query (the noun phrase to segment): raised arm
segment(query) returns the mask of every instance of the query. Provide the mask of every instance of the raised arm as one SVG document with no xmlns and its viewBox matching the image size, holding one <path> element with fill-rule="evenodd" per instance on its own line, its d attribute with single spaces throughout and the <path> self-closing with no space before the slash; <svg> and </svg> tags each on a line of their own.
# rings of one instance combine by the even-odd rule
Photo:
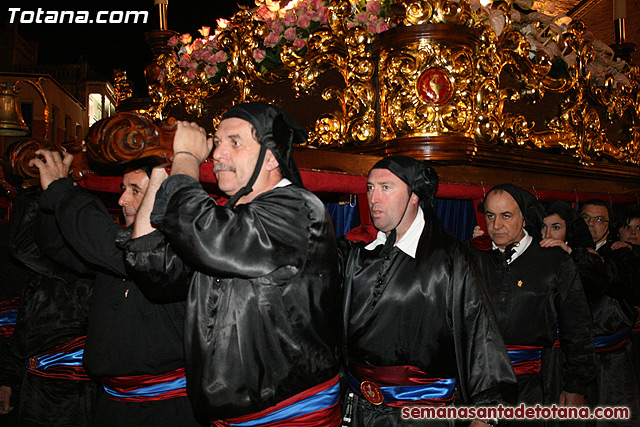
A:
<svg viewBox="0 0 640 427">
<path fill-rule="evenodd" d="M 72 158 L 71 154 L 65 153 L 63 158 L 59 153 L 45 150 L 39 150 L 35 153 L 43 157 L 32 160 L 30 164 L 36 167 L 40 170 L 41 185 L 44 191 L 40 199 L 41 207 L 50 210 L 54 213 L 58 227 L 64 238 L 78 256 L 90 264 L 118 275 L 125 276 L 125 271 L 122 251 L 116 246 L 115 239 L 120 227 L 114 223 L 104 205 L 98 198 L 75 186 L 72 180 L 67 177 Z"/>
</svg>

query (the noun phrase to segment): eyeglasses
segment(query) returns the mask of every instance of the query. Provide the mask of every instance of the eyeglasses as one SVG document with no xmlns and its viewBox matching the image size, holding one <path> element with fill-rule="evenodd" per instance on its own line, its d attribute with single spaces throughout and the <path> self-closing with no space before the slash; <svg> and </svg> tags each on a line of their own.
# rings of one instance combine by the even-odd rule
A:
<svg viewBox="0 0 640 427">
<path fill-rule="evenodd" d="M 588 223 L 590 223 L 593 219 L 595 222 L 602 223 L 606 223 L 610 222 L 603 216 L 599 216 L 593 217 L 587 214 L 582 214 L 581 217 Z"/>
</svg>

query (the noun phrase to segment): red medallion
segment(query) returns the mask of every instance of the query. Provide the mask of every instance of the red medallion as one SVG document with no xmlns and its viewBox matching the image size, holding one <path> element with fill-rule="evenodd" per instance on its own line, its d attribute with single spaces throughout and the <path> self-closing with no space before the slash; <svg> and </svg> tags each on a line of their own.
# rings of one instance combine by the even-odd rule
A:
<svg viewBox="0 0 640 427">
<path fill-rule="evenodd" d="M 437 68 L 433 68 L 424 72 L 420 77 L 417 83 L 417 90 L 419 94 L 425 102 L 431 105 L 438 106 L 445 104 L 451 99 L 453 93 L 453 89 L 449 75 L 446 71 Z"/>
<path fill-rule="evenodd" d="M 374 405 L 379 405 L 383 403 L 384 398 L 382 393 L 379 387 L 374 383 L 370 381 L 362 381 L 360 388 L 363 395 L 368 401 Z"/>
</svg>

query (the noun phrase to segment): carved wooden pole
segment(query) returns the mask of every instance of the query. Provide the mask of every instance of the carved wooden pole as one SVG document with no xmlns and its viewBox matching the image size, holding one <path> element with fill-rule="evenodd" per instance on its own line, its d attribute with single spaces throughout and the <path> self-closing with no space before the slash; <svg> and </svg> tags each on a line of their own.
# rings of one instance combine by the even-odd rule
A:
<svg viewBox="0 0 640 427">
<path fill-rule="evenodd" d="M 165 161 L 169 162 L 173 152 L 173 141 L 177 127 L 175 119 L 171 118 L 157 124 L 153 122 L 144 115 L 127 112 L 123 112 L 97 122 L 90 128 L 86 138 L 86 148 L 90 160 L 104 164 L 122 164 L 148 157 L 158 157 Z"/>
<path fill-rule="evenodd" d="M 91 173 L 89 168 L 82 141 L 72 141 L 57 145 L 46 139 L 38 138 L 31 138 L 18 141 L 10 145 L 7 149 L 2 159 L 3 178 L 2 183 L 5 188 L 21 186 L 26 187 L 35 185 L 39 185 L 39 172 L 37 168 L 29 166 L 29 162 L 36 157 L 35 152 L 41 149 L 60 152 L 65 151 L 75 156 L 73 162 L 70 168 L 70 176 L 75 180 L 81 180 L 87 173 Z"/>
<path fill-rule="evenodd" d="M 97 122 L 90 128 L 85 141 L 72 141 L 57 145 L 46 139 L 36 138 L 22 140 L 10 145 L 2 159 L 3 174 L 2 183 L 6 188 L 21 186 L 39 185 L 39 169 L 28 166 L 29 161 L 36 156 L 35 152 L 40 149 L 44 149 L 61 152 L 66 151 L 74 155 L 74 159 L 70 169 L 70 176 L 75 180 L 80 180 L 88 173 L 92 173 L 89 166 L 89 161 L 105 165 L 112 164 L 120 165 L 145 158 L 154 157 L 160 162 L 171 162 L 173 141 L 177 127 L 175 119 L 171 118 L 158 124 L 151 121 L 146 116 L 134 113 L 123 112 Z"/>
</svg>

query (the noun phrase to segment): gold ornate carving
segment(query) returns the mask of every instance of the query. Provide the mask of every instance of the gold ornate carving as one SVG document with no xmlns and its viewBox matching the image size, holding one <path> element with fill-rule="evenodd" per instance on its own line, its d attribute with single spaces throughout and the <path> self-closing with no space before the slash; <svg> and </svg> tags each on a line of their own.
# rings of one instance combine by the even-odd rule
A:
<svg viewBox="0 0 640 427">
<path fill-rule="evenodd" d="M 474 79 L 474 43 L 478 40 L 473 30 L 455 25 L 442 24 L 407 27 L 397 27 L 381 35 L 379 43 L 380 114 L 381 118 L 382 138 L 389 145 L 393 139 L 412 137 L 427 137 L 448 135 L 471 140 L 473 135 L 474 103 L 472 86 Z M 447 87 L 449 92 L 446 97 L 436 103 L 420 94 L 420 78 L 434 72 L 442 79 L 440 88 Z"/>
<path fill-rule="evenodd" d="M 163 71 L 151 91 L 154 102 L 154 117 L 159 118 L 180 102 L 188 113 L 199 117 L 210 98 L 230 94 L 232 103 L 269 98 L 258 90 L 258 83 L 267 84 L 289 80 L 296 94 L 310 95 L 319 87 L 321 99 L 339 105 L 336 111 L 321 110 L 311 128 L 309 143 L 318 147 L 358 149 L 370 152 L 396 150 L 401 145 L 432 154 L 434 148 L 460 147 L 465 156 L 473 156 L 475 143 L 511 146 L 571 155 L 587 166 L 600 158 L 640 164 L 640 77 L 637 66 L 614 60 L 609 47 L 590 39 L 581 21 L 570 22 L 532 11 L 514 10 L 507 1 L 495 0 L 487 8 L 464 0 L 390 0 L 381 2 L 383 10 L 365 10 L 365 2 L 352 0 L 311 2 L 326 6 L 327 20 L 307 34 L 306 45 L 302 49 L 291 40 L 277 44 L 277 60 L 270 62 L 255 55 L 264 48 L 272 27 L 264 19 L 265 8 L 242 10 L 232 17 L 227 25 L 218 28 L 217 44 L 227 57 L 214 76 L 203 69 L 179 65 L 186 57 L 162 56 L 159 63 Z M 433 81 L 435 89 L 449 85 L 451 93 L 435 102 L 419 90 L 428 88 L 419 81 L 430 70 L 437 70 L 446 81 Z M 321 77 L 330 70 L 339 72 L 343 85 L 320 86 Z M 221 116 L 218 110 L 212 124 Z"/>
<path fill-rule="evenodd" d="M 114 70 L 114 87 L 116 94 L 116 106 L 133 96 L 133 90 L 129 81 L 127 75 L 126 71 L 120 70 Z"/>
</svg>

